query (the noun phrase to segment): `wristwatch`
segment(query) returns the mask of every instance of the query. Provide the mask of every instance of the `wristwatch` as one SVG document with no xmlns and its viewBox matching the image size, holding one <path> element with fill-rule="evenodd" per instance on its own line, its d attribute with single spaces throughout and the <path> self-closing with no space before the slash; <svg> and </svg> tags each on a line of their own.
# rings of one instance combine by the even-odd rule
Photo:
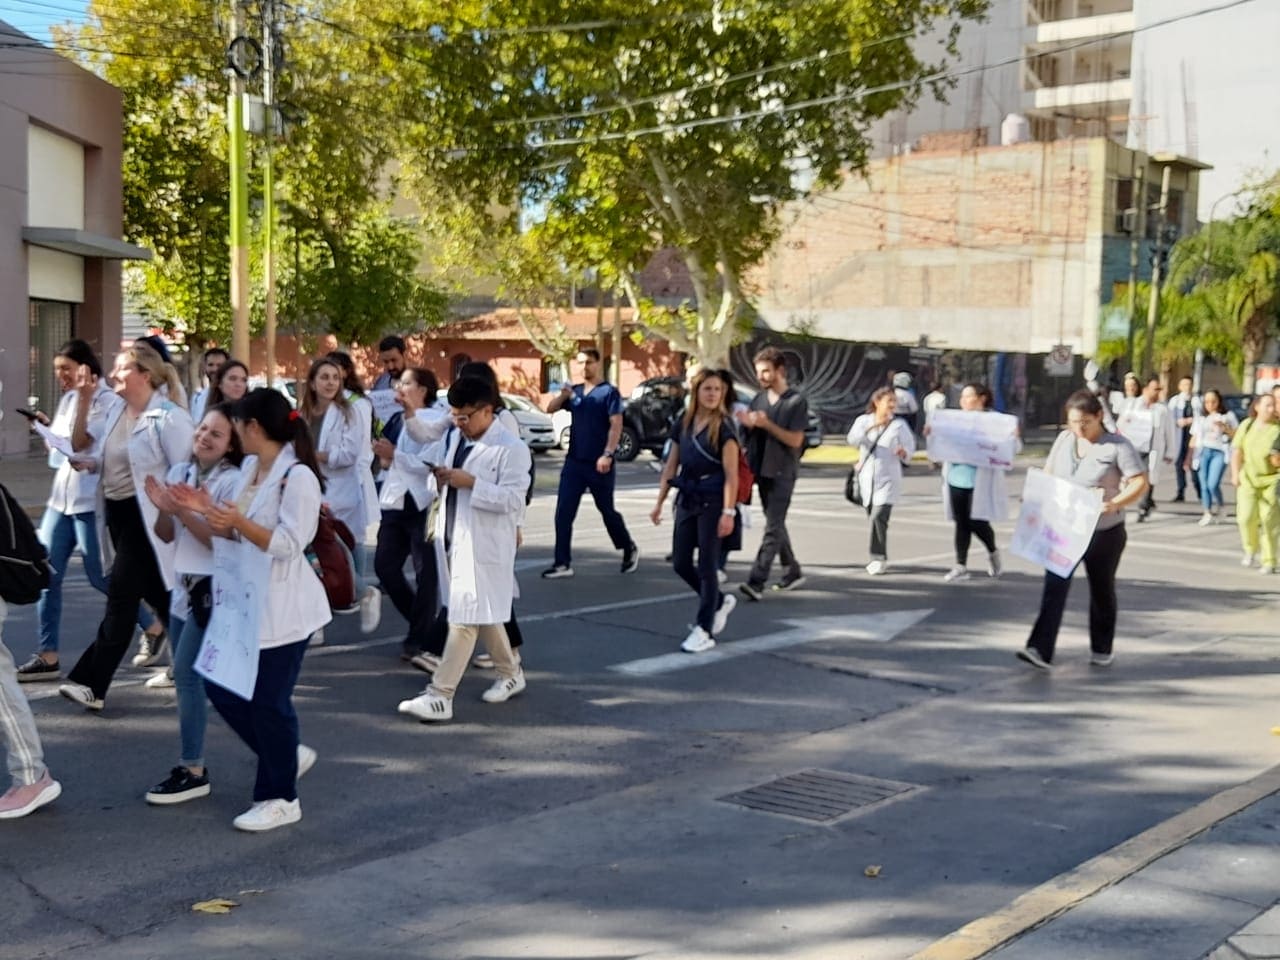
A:
<svg viewBox="0 0 1280 960">
<path fill-rule="evenodd" d="M 613 459 L 615 455 L 615 451 L 604 451 L 602 455 L 603 456 L 610 459 Z"/>
<path fill-rule="evenodd" d="M 736 509 L 732 508 L 726 508 L 721 510 L 723 516 L 731 517 L 736 515 Z"/>
</svg>

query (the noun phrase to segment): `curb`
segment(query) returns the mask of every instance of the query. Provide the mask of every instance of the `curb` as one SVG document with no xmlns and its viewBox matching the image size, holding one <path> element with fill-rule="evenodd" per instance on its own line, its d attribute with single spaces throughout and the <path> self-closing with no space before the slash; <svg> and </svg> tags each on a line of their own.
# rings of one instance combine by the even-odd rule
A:
<svg viewBox="0 0 1280 960">
<path fill-rule="evenodd" d="M 1219 823 L 1280 790 L 1280 764 L 1249 780 L 1219 793 L 1025 893 L 1000 910 L 972 922 L 913 955 L 909 960 L 978 960 L 1024 934 L 1060 916 L 1084 900 L 1126 878 L 1182 846 Z"/>
</svg>

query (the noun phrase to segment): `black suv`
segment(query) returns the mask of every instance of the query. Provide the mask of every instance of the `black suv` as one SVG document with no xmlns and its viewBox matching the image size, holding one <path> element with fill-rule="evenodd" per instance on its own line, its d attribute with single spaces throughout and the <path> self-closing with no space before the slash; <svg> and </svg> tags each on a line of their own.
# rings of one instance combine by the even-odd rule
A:
<svg viewBox="0 0 1280 960">
<path fill-rule="evenodd" d="M 641 450 L 647 450 L 659 457 L 670 434 L 671 425 L 677 415 L 684 409 L 686 392 L 683 378 L 668 376 L 648 379 L 640 383 L 632 392 L 623 409 L 623 429 L 615 454 L 616 460 L 625 462 L 635 459 Z M 822 431 L 820 419 L 811 409 L 805 439 L 805 449 L 822 444 Z M 756 391 L 739 386 L 736 391 L 738 402 L 749 404 Z"/>
</svg>

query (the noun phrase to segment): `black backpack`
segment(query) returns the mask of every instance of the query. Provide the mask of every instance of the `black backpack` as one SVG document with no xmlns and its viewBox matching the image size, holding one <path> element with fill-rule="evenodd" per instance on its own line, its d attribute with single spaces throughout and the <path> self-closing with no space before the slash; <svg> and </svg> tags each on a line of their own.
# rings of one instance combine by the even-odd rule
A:
<svg viewBox="0 0 1280 960">
<path fill-rule="evenodd" d="M 22 605 L 35 603 L 49 584 L 51 570 L 46 549 L 39 540 L 32 522 L 9 491 L 0 483 L 0 597 L 8 604 Z"/>
</svg>

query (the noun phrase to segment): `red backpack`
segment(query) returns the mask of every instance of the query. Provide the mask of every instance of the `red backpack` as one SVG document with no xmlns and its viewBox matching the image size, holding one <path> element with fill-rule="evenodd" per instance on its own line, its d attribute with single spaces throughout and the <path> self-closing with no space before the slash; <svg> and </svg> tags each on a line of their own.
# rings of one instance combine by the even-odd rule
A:
<svg viewBox="0 0 1280 960">
<path fill-rule="evenodd" d="M 356 586 L 357 577 L 354 560 L 355 537 L 345 523 L 334 516 L 326 505 L 321 504 L 315 536 L 305 550 L 305 556 L 323 585 L 332 612 L 342 614 L 356 612 L 359 608 Z M 287 475 L 281 482 L 281 495 L 287 481 Z"/>
</svg>

